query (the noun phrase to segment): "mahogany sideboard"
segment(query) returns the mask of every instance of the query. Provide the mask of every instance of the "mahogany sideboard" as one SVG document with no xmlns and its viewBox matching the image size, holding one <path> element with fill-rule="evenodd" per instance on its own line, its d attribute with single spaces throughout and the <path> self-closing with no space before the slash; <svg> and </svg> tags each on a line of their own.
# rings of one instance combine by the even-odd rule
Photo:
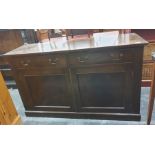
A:
<svg viewBox="0 0 155 155">
<path fill-rule="evenodd" d="M 140 120 L 140 103 L 141 81 L 143 57 L 143 52 L 144 46 L 148 42 L 136 34 L 132 33 L 128 34 L 122 34 L 112 36 L 111 33 L 105 32 L 107 33 L 96 33 L 89 38 L 83 38 L 66 40 L 66 37 L 54 38 L 49 42 L 24 45 L 8 53 L 3 55 L 3 57 L 10 65 L 20 94 L 25 107 L 25 112 L 27 116 L 35 116 L 75 118 L 103 119 L 124 120 Z M 116 39 L 112 39 L 113 36 Z"/>
</svg>

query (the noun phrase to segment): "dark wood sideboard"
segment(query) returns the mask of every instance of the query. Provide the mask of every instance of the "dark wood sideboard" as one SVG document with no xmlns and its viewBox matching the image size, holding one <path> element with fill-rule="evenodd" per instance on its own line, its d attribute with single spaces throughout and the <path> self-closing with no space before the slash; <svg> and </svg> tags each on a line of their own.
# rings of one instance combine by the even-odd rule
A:
<svg viewBox="0 0 155 155">
<path fill-rule="evenodd" d="M 50 42 L 24 45 L 2 56 L 10 65 L 12 69 L 14 77 L 25 107 L 25 112 L 27 116 L 63 117 L 68 118 L 79 118 L 102 119 L 127 120 L 140 120 L 140 103 L 141 81 L 143 57 L 143 49 L 147 42 L 139 36 L 133 33 L 118 35 L 118 37 L 113 43 L 109 37 L 109 33 L 97 33 L 89 38 L 75 39 L 67 40 L 66 37 L 54 38 Z M 107 43 L 106 36 L 109 41 Z"/>
</svg>

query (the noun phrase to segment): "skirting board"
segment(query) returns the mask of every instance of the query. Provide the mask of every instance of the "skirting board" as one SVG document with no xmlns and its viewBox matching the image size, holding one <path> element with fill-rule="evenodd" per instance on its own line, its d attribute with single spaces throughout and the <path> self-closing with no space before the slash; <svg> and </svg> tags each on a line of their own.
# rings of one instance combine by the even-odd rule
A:
<svg viewBox="0 0 155 155">
<path fill-rule="evenodd" d="M 141 115 L 139 114 L 120 113 L 96 113 L 80 112 L 76 113 L 72 112 L 57 112 L 51 111 L 53 112 L 49 111 L 26 111 L 26 116 L 37 117 L 46 117 L 65 118 L 69 118 L 76 119 L 74 118 L 83 119 L 101 119 L 106 120 L 104 119 L 111 120 L 118 120 L 135 121 L 140 121 L 141 119 Z"/>
</svg>

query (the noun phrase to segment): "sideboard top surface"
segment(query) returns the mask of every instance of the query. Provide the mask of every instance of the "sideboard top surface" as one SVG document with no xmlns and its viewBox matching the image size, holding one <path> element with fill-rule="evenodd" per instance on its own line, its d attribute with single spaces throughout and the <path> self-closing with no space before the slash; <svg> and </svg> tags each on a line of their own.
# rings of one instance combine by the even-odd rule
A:
<svg viewBox="0 0 155 155">
<path fill-rule="evenodd" d="M 148 43 L 147 41 L 146 41 L 138 35 L 134 33 L 124 34 L 118 34 L 118 31 L 114 31 L 112 32 L 96 33 L 92 34 L 94 35 L 89 37 L 83 36 L 85 37 L 67 39 L 66 37 L 51 38 L 51 40 L 46 42 L 40 43 L 29 44 L 25 44 L 5 54 L 4 56 L 15 55 L 27 54 L 34 53 L 43 53 L 50 52 L 75 51 L 85 49 L 91 49 L 105 47 L 111 47 L 115 46 L 115 47 L 139 45 L 144 45 Z"/>
</svg>

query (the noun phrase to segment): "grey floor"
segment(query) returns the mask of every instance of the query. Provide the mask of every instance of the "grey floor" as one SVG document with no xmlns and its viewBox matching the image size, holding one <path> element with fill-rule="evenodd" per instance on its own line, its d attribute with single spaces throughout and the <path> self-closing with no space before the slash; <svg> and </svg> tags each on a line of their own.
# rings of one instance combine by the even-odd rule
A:
<svg viewBox="0 0 155 155">
<path fill-rule="evenodd" d="M 24 125 L 142 125 L 146 124 L 147 110 L 148 101 L 149 93 L 150 89 L 147 87 L 141 89 L 141 121 L 121 121 L 103 120 L 99 120 L 81 119 L 72 119 L 58 118 L 54 118 L 36 117 L 26 117 L 24 112 L 25 110 L 19 94 L 17 89 L 9 89 L 11 95 L 13 99 L 15 105 L 18 112 L 21 117 L 22 121 Z M 155 124 L 155 107 L 154 110 L 151 124 Z"/>
</svg>

